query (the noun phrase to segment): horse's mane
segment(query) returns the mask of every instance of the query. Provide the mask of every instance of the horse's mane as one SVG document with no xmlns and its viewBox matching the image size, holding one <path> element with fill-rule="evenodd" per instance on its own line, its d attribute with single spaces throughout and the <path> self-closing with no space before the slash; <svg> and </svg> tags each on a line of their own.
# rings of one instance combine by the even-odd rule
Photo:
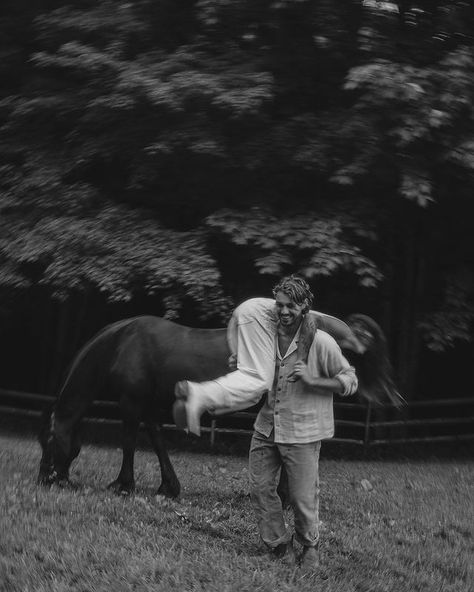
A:
<svg viewBox="0 0 474 592">
<path fill-rule="evenodd" d="M 39 424 L 38 439 L 43 448 L 46 444 L 47 439 L 50 434 L 51 420 L 51 416 L 55 409 L 56 403 L 56 399 L 52 402 L 47 404 L 42 411 L 40 418 Z"/>
<path fill-rule="evenodd" d="M 84 344 L 79 351 L 74 357 L 66 370 L 65 377 L 62 381 L 60 389 L 53 401 L 45 406 L 41 414 L 40 421 L 40 428 L 38 434 L 40 443 L 44 444 L 50 434 L 52 426 L 51 421 L 52 414 L 56 411 L 61 396 L 76 368 L 90 349 L 108 333 L 112 335 L 119 329 L 133 321 L 135 319 L 125 319 L 106 326 Z"/>
<path fill-rule="evenodd" d="M 105 334 L 113 335 L 118 330 L 134 321 L 134 319 L 127 318 L 129 319 L 122 320 L 106 326 L 85 343 L 73 359 L 68 368 L 60 390 L 57 397 L 54 405 L 57 403 L 76 368 L 82 361 L 92 347 L 103 338 Z"/>
</svg>

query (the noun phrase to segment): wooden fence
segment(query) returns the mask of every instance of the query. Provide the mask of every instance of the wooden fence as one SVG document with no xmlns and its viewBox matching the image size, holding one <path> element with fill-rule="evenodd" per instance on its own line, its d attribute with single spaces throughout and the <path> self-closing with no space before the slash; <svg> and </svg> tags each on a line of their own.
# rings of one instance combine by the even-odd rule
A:
<svg viewBox="0 0 474 592">
<path fill-rule="evenodd" d="M 474 439 L 474 398 L 458 398 L 452 399 L 414 401 L 399 409 L 391 405 L 377 406 L 335 400 L 335 413 L 336 435 L 333 441 L 367 447 L 399 443 L 457 441 Z M 0 389 L 0 414 L 15 417 L 39 417 L 45 407 L 53 401 L 53 397 L 39 394 Z M 204 418 L 202 431 L 209 434 L 211 445 L 214 445 L 218 436 L 227 434 L 249 436 L 252 432 L 252 427 L 256 412 L 251 410 L 222 416 Z M 100 400 L 93 403 L 84 420 L 94 423 L 120 423 L 117 402 Z M 166 424 L 162 427 L 166 430 L 177 430 L 173 424 Z"/>
</svg>

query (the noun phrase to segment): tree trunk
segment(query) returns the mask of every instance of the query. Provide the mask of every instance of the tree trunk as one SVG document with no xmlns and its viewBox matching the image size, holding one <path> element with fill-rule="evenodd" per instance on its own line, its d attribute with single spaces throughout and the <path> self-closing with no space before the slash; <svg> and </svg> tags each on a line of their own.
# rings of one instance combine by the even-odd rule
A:
<svg viewBox="0 0 474 592">
<path fill-rule="evenodd" d="M 55 393 L 58 391 L 65 376 L 65 372 L 78 350 L 84 339 L 83 329 L 88 310 L 89 298 L 89 292 L 79 295 L 79 299 L 71 297 L 57 305 L 58 311 L 57 326 L 53 351 L 53 362 L 49 380 L 49 393 Z"/>
</svg>

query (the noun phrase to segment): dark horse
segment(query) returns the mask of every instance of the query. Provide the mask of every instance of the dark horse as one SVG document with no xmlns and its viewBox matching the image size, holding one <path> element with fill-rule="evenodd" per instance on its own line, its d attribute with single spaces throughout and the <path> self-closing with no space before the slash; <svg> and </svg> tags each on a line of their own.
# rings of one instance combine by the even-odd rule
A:
<svg viewBox="0 0 474 592">
<path fill-rule="evenodd" d="M 157 493 L 176 498 L 180 492 L 180 484 L 169 458 L 160 427 L 166 421 L 171 419 L 171 411 L 174 400 L 174 386 L 177 381 L 185 379 L 200 381 L 213 379 L 228 372 L 229 351 L 225 329 L 198 329 L 185 327 L 159 317 L 143 316 L 117 322 L 106 327 L 88 342 L 76 356 L 53 407 L 45 414 L 39 439 L 43 450 L 37 482 L 44 484 L 68 483 L 70 465 L 80 452 L 79 425 L 92 401 L 105 394 L 118 402 L 123 426 L 123 459 L 119 475 L 108 487 L 119 493 L 131 493 L 134 489 L 134 456 L 139 424 L 143 422 L 160 464 L 162 482 Z M 317 325 L 334 336 L 336 340 L 350 350 L 352 344 L 366 340 L 363 352 L 378 350 L 384 345 L 382 331 L 372 320 L 360 315 L 352 315 L 353 331 L 342 321 L 321 314 Z M 394 386 L 387 374 L 387 367 L 376 359 L 369 372 L 370 393 L 374 392 L 374 384 L 379 387 L 388 380 L 389 386 Z"/>
</svg>

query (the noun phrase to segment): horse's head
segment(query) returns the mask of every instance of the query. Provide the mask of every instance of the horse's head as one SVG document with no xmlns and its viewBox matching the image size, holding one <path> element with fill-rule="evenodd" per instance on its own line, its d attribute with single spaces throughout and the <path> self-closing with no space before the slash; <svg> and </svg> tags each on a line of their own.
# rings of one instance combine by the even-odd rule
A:
<svg viewBox="0 0 474 592">
<path fill-rule="evenodd" d="M 72 432 L 65 429 L 57 419 L 54 407 L 46 410 L 43 416 L 39 436 L 39 440 L 42 450 L 39 472 L 37 480 L 39 484 L 48 485 L 55 483 L 63 484 L 69 481 L 69 469 L 72 462 L 79 452 L 80 448 L 79 440 L 76 431 Z"/>
</svg>

